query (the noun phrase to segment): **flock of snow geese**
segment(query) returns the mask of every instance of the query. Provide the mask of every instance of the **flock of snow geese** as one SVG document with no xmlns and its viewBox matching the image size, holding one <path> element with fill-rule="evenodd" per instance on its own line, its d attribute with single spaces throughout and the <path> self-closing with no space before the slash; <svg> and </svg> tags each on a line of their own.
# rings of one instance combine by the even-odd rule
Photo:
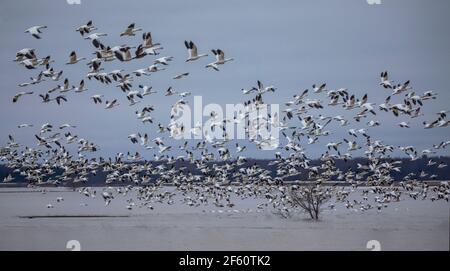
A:
<svg viewBox="0 0 450 271">
<path fill-rule="evenodd" d="M 320 193 L 329 195 L 349 208 L 366 210 L 374 208 L 380 210 L 403 195 L 416 199 L 449 200 L 450 186 L 446 181 L 432 187 L 418 179 L 437 177 L 423 171 L 419 174 L 409 173 L 401 182 L 395 183 L 391 173 L 401 171 L 401 160 L 390 157 L 394 151 L 402 151 L 411 161 L 447 148 L 450 140 L 434 144 L 428 149 L 419 150 L 412 146 L 392 146 L 372 137 L 369 132 L 382 124 L 375 119 L 379 113 L 406 119 L 398 123 L 399 128 L 408 129 L 412 120 L 424 117 L 421 108 L 438 96 L 433 90 L 420 93 L 413 90 L 409 80 L 403 83 L 393 83 L 386 70 L 380 74 L 379 91 L 388 95 L 382 104 L 369 103 L 368 94 L 358 97 L 344 88 L 330 90 L 324 82 L 300 92 L 287 101 L 280 115 L 251 119 L 250 113 L 264 105 L 263 96 L 277 91 L 276 86 L 265 86 L 259 80 L 255 86 L 242 90 L 242 95 L 255 95 L 244 102 L 245 109 L 232 119 L 220 119 L 212 113 L 211 131 L 220 127 L 224 134 L 224 139 L 212 139 L 205 130 L 205 140 L 196 140 L 192 146 L 187 140 L 176 149 L 186 154 L 174 157 L 169 153 L 175 149 L 164 140 L 164 136 L 172 138 L 186 131 L 184 127 L 172 122 L 165 127 L 160 123 L 155 128 L 158 135 L 153 138 L 147 133 L 131 133 L 128 137 L 132 144 L 140 144 L 146 150 L 157 149 L 152 161 L 144 160 L 140 152 L 117 153 L 115 157 L 89 157 L 85 154 L 96 152 L 100 146 L 75 134 L 76 125 L 66 124 L 58 126 L 48 123 L 43 124 L 35 134 L 36 146 L 23 146 L 10 135 L 7 144 L 0 149 L 0 161 L 13 171 L 2 182 L 13 182 L 17 175 L 24 177 L 30 186 L 69 185 L 85 186 L 78 191 L 86 197 L 96 197 L 96 189 L 87 185 L 90 178 L 100 172 L 106 173 L 105 187 L 101 189 L 101 197 L 107 205 L 119 194 L 126 195 L 131 189 L 137 192 L 139 203 L 127 199 L 127 208 L 132 210 L 135 206 L 153 208 L 153 202 L 173 204 L 177 193 L 183 197 L 179 201 L 190 206 L 199 206 L 212 203 L 219 208 L 233 208 L 235 198 L 262 198 L 266 203 L 258 205 L 258 209 L 270 206 L 286 214 L 292 210 L 292 191 L 306 189 L 300 180 L 286 185 L 285 179 L 307 172 L 309 184 Z M 166 70 L 175 59 L 171 56 L 159 56 L 165 50 L 160 43 L 154 43 L 150 32 L 146 32 L 132 23 L 118 35 L 121 39 L 142 33 L 142 42 L 136 46 L 122 45 L 109 47 L 101 40 L 107 33 L 97 33 L 93 21 L 73 29 L 91 43 L 95 50 L 93 59 L 81 57 L 74 51 L 70 52 L 66 65 L 81 65 L 86 62 L 89 70 L 77 86 L 71 85 L 63 70 L 54 69 L 52 56 L 40 58 L 35 49 L 27 48 L 18 51 L 14 61 L 29 70 L 38 72 L 36 76 L 17 86 L 28 89 L 48 80 L 62 83 L 38 95 L 44 103 L 56 103 L 62 106 L 71 96 L 89 91 L 86 83 L 94 80 L 104 85 L 114 85 L 123 92 L 130 106 L 134 108 L 148 96 L 158 93 L 152 87 L 136 82 L 140 77 Z M 250 140 L 259 149 L 269 146 L 280 149 L 269 164 L 275 171 L 248 162 L 244 155 L 246 147 L 229 139 L 224 125 L 228 123 L 247 122 L 246 133 L 253 127 L 263 125 L 281 131 L 284 144 L 274 142 L 272 137 L 258 137 Z M 319 144 L 320 139 L 330 136 L 331 132 L 325 128 L 333 122 L 342 127 L 355 125 L 343 140 L 326 143 L 327 151 L 320 156 L 320 165 L 313 165 L 305 149 L 306 145 Z M 123 68 L 105 72 L 102 64 L 108 62 L 123 64 L 144 57 L 155 58 L 149 67 L 127 72 Z M 336 161 L 352 159 L 352 151 L 363 150 L 368 162 L 346 171 L 337 168 Z M 446 110 L 437 112 L 434 118 L 419 122 L 426 129 L 441 129 L 450 125 Z M 205 65 L 205 69 L 219 71 L 220 66 L 234 60 L 226 57 L 223 49 L 211 49 L 215 60 Z M 179 96 L 170 111 L 173 118 L 180 106 L 188 103 L 189 92 L 178 92 L 169 86 L 164 96 Z M 188 53 L 187 63 L 213 57 L 200 52 L 194 41 L 183 41 Z M 92 102 L 109 110 L 120 106 L 118 98 L 107 100 L 103 94 L 94 93 L 89 97 Z M 138 120 L 156 126 L 155 120 L 151 115 L 156 107 L 148 104 L 141 109 L 133 110 Z M 353 117 L 316 115 L 326 107 L 342 107 L 345 112 L 354 112 Z M 46 26 L 34 26 L 24 31 L 37 39 L 45 37 Z M 363 201 L 349 200 L 349 186 L 353 189 L 361 185 Z M 12 102 L 17 103 L 27 95 L 33 95 L 35 91 L 26 90 L 13 95 Z M 442 169 L 448 165 L 430 158 L 428 167 Z M 67 150 L 67 145 L 77 145 L 77 152 L 75 156 Z M 329 181 L 347 183 L 348 187 L 327 185 Z M 175 81 L 189 76 L 189 71 L 172 77 Z M 25 123 L 17 126 L 21 129 L 33 129 L 34 125 Z M 193 134 L 203 133 L 198 125 L 188 131 Z M 374 203 L 367 200 L 368 193 L 375 194 Z M 168 183 L 175 187 L 172 191 L 163 190 Z M 329 99 L 328 103 L 316 98 L 322 95 Z M 59 196 L 56 202 L 63 202 Z"/>
</svg>

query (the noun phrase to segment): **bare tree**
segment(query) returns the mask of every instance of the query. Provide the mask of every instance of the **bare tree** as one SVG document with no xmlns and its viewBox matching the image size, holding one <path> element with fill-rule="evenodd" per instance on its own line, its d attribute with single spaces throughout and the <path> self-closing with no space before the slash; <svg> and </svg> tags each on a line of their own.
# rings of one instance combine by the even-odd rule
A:
<svg viewBox="0 0 450 271">
<path fill-rule="evenodd" d="M 291 201 L 293 207 L 298 207 L 307 213 L 308 213 L 312 220 L 319 220 L 319 215 L 321 211 L 321 206 L 325 203 L 331 198 L 331 194 L 329 190 L 324 188 L 320 185 L 307 185 L 305 186 L 297 186 L 293 187 L 289 190 Z"/>
</svg>

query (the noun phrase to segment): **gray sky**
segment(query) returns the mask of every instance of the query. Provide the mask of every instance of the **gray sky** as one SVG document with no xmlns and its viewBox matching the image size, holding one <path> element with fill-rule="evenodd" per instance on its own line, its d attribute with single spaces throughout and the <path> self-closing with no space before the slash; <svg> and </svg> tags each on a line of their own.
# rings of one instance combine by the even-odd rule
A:
<svg viewBox="0 0 450 271">
<path fill-rule="evenodd" d="M 88 71 L 84 63 L 68 66 L 64 65 L 71 51 L 75 50 L 79 57 L 90 57 L 94 46 L 74 31 L 76 27 L 92 19 L 99 32 L 109 33 L 101 41 L 110 46 L 125 44 L 136 45 L 141 42 L 141 34 L 134 37 L 119 37 L 119 33 L 132 22 L 146 31 L 151 31 L 154 41 L 162 43 L 164 48 L 160 56 L 174 56 L 174 60 L 167 70 L 136 80 L 134 88 L 141 83 L 153 86 L 159 93 L 147 97 L 137 108 L 147 105 L 154 105 L 158 108 L 153 115 L 157 122 L 168 125 L 170 106 L 177 98 L 164 96 L 163 92 L 169 85 L 180 91 L 190 91 L 195 95 L 203 95 L 203 103 L 240 103 L 251 97 L 241 95 L 241 88 L 252 87 L 259 78 L 267 85 L 273 84 L 278 88 L 275 94 L 271 93 L 264 96 L 265 103 L 284 103 L 295 94 L 315 84 L 326 82 L 329 89 L 345 87 L 360 97 L 367 92 L 371 101 L 379 103 L 390 93 L 378 85 L 380 71 L 388 70 L 392 81 L 403 82 L 410 79 L 417 94 L 432 89 L 440 95 L 437 100 L 427 102 L 424 108 L 425 116 L 414 120 L 410 129 L 399 129 L 396 124 L 409 118 L 401 117 L 394 119 L 392 114 L 380 112 L 372 119 L 381 120 L 382 126 L 369 129 L 371 135 L 387 144 L 416 146 L 421 150 L 443 140 L 449 140 L 447 128 L 424 130 L 422 121 L 436 119 L 435 112 L 448 109 L 450 77 L 450 38 L 448 34 L 450 1 L 383 0 L 381 5 L 368 5 L 365 0 L 297 1 L 150 1 L 82 0 L 82 5 L 68 5 L 65 0 L 37 0 L 33 1 L 1 1 L 0 6 L 0 56 L 1 78 L 0 82 L 1 144 L 6 144 L 8 134 L 15 135 L 16 140 L 30 146 L 35 146 L 34 136 L 41 124 L 48 122 L 58 125 L 67 122 L 78 126 L 76 134 L 98 144 L 102 150 L 97 154 L 110 156 L 118 152 L 139 151 L 148 159 L 156 151 L 146 151 L 130 143 L 126 135 L 137 132 L 148 132 L 153 139 L 157 135 L 153 125 L 143 124 L 135 118 L 134 108 L 128 106 L 124 94 L 116 87 L 103 85 L 96 81 L 87 81 L 88 91 L 82 94 L 68 93 L 69 102 L 60 107 L 55 104 L 43 104 L 37 95 L 24 97 L 15 105 L 10 100 L 14 94 L 25 89 L 43 93 L 57 84 L 52 81 L 21 89 L 17 84 L 28 81 L 30 76 L 36 76 L 37 72 L 28 70 L 12 61 L 17 51 L 25 47 L 35 48 L 39 58 L 51 54 L 55 70 L 64 69 L 63 77 L 68 77 L 71 84 L 77 85 Z M 210 53 L 210 49 L 221 48 L 228 57 L 233 57 L 235 61 L 222 66 L 220 72 L 206 70 L 203 66 L 212 61 L 212 57 L 185 64 L 187 53 L 183 43 L 185 39 L 194 41 L 202 52 Z M 101 65 L 107 71 L 123 67 L 128 72 L 151 65 L 155 57 L 148 57 L 125 64 L 115 61 Z M 122 105 L 114 110 L 106 110 L 90 101 L 89 97 L 94 94 L 104 94 L 107 99 L 118 98 Z M 334 124 L 328 128 L 334 133 L 329 140 L 343 140 L 349 128 L 362 128 L 366 125 L 353 123 L 342 128 Z M 47 25 L 40 41 L 23 31 L 32 25 Z M 315 158 L 323 152 L 327 138 L 321 138 L 321 144 L 306 147 L 310 155 Z M 273 152 L 251 149 L 243 155 L 261 158 L 273 158 Z M 349 115 L 341 110 L 325 109 L 321 115 Z M 189 77 L 176 81 L 170 78 L 181 72 L 191 72 Z M 35 128 L 17 129 L 19 123 L 33 123 Z M 325 93 L 316 97 L 325 101 Z M 438 153 L 449 155 L 448 150 Z"/>
</svg>

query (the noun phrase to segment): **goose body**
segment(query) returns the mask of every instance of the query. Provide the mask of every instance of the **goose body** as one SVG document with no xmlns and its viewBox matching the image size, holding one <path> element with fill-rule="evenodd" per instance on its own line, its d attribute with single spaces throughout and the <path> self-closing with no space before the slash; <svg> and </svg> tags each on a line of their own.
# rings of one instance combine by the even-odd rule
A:
<svg viewBox="0 0 450 271">
<path fill-rule="evenodd" d="M 189 56 L 186 60 L 186 62 L 193 61 L 200 59 L 201 57 L 205 57 L 209 55 L 207 54 L 198 54 L 198 50 L 196 45 L 191 41 L 184 41 L 185 46 L 188 50 Z"/>
<path fill-rule="evenodd" d="M 75 64 L 79 62 L 79 61 L 86 60 L 86 58 L 85 57 L 79 58 L 78 59 L 75 51 L 72 51 L 70 55 L 69 60 L 70 61 L 66 62 L 67 65 L 71 64 Z"/>
<path fill-rule="evenodd" d="M 120 36 L 135 36 L 135 33 L 142 30 L 141 28 L 135 28 L 135 23 L 131 23 L 126 29 L 126 30 L 121 33 L 120 32 Z"/>
<path fill-rule="evenodd" d="M 41 39 L 40 35 L 38 35 L 42 33 L 41 30 L 47 28 L 47 26 L 33 26 L 31 27 L 26 30 L 25 29 L 25 33 L 29 33 L 30 34 L 37 39 Z"/>
</svg>

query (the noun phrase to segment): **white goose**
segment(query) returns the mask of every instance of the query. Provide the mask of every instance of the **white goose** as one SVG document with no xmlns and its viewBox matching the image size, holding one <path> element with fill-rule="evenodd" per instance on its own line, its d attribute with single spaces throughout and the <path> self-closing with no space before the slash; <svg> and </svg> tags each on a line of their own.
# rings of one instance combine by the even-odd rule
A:
<svg viewBox="0 0 450 271">
<path fill-rule="evenodd" d="M 165 68 L 161 68 L 156 64 L 154 64 L 150 66 L 146 69 L 149 72 L 156 72 L 160 71 L 165 70 Z"/>
<path fill-rule="evenodd" d="M 94 102 L 95 104 L 100 103 L 102 103 L 102 99 L 101 98 L 105 95 L 97 94 L 92 96 L 91 97 L 91 98 Z"/>
<path fill-rule="evenodd" d="M 16 127 L 20 128 L 24 128 L 33 127 L 33 124 L 29 124 L 26 123 L 22 124 L 21 124 Z"/>
<path fill-rule="evenodd" d="M 84 80 L 81 80 L 79 86 L 74 88 L 76 93 L 80 93 L 88 90 L 85 86 Z"/>
<path fill-rule="evenodd" d="M 114 54 L 114 56 L 122 62 L 129 61 L 135 58 L 131 54 L 130 49 L 134 47 L 124 46 L 116 46 L 111 49 Z"/>
<path fill-rule="evenodd" d="M 394 88 L 393 95 L 399 94 L 412 88 L 409 86 L 410 82 L 409 80 L 402 84 L 399 84 Z"/>
<path fill-rule="evenodd" d="M 175 76 L 172 78 L 176 80 L 179 79 L 186 77 L 189 75 L 189 72 L 185 72 L 187 73 L 182 73 Z"/>
<path fill-rule="evenodd" d="M 94 47 L 98 48 L 102 45 L 101 44 L 99 40 L 101 36 L 107 36 L 107 34 L 105 33 L 93 33 L 83 39 L 89 40 L 87 39 L 91 40 Z"/>
<path fill-rule="evenodd" d="M 410 128 L 409 123 L 407 122 L 402 122 L 398 124 L 401 128 Z"/>
<path fill-rule="evenodd" d="M 34 37 L 37 39 L 41 39 L 42 38 L 38 35 L 42 33 L 41 30 L 42 29 L 44 29 L 48 27 L 46 26 L 33 26 L 29 28 L 25 31 L 25 33 L 29 33 Z"/>
<path fill-rule="evenodd" d="M 71 124 L 66 123 L 61 125 L 60 124 L 59 129 L 63 130 L 61 129 L 70 128 L 76 128 L 76 126 L 75 125 L 71 125 Z"/>
<path fill-rule="evenodd" d="M 79 58 L 78 59 L 75 51 L 72 51 L 70 55 L 69 62 L 66 63 L 67 65 L 71 64 L 75 64 L 82 60 L 86 60 L 86 58 L 85 57 Z"/>
<path fill-rule="evenodd" d="M 155 64 L 169 65 L 169 63 L 167 63 L 173 60 L 173 57 L 171 56 L 165 56 L 167 57 L 162 57 L 155 60 L 154 63 Z"/>
<path fill-rule="evenodd" d="M 149 72 L 148 74 L 148 69 L 144 68 L 140 69 L 139 69 L 132 72 L 134 74 L 138 77 L 145 75 L 145 76 L 149 76 L 150 74 Z"/>
<path fill-rule="evenodd" d="M 147 33 L 143 33 L 143 48 L 149 49 L 150 48 L 156 51 L 156 50 L 163 49 L 163 48 L 160 43 L 153 43 L 152 39 L 151 32 L 145 32 Z"/>
<path fill-rule="evenodd" d="M 120 33 L 120 36 L 135 36 L 135 33 L 142 30 L 141 28 L 135 28 L 135 23 L 131 23 L 126 29 L 124 32 Z"/>
<path fill-rule="evenodd" d="M 187 58 L 186 62 L 193 61 L 200 59 L 201 57 L 205 57 L 209 55 L 207 54 L 198 54 L 197 46 L 191 41 L 190 42 L 186 41 L 183 42 L 188 50 L 189 54 L 188 60 Z"/>
<path fill-rule="evenodd" d="M 219 71 L 218 66 L 218 65 L 222 65 L 226 63 L 227 62 L 235 60 L 232 58 L 227 58 L 226 60 L 224 53 L 221 49 L 216 49 L 218 50 L 213 49 L 212 51 L 213 53 L 216 57 L 216 61 L 208 64 L 207 66 L 206 64 L 206 68 L 213 68 L 214 70 Z"/>
<path fill-rule="evenodd" d="M 381 73 L 380 80 L 381 81 L 380 84 L 382 86 L 385 88 L 392 88 L 391 82 L 390 82 L 388 78 L 388 74 L 387 71 L 385 71 Z"/>
<path fill-rule="evenodd" d="M 151 86 L 149 87 L 150 86 L 139 85 L 139 88 L 143 89 L 144 93 L 143 91 L 142 96 L 144 96 L 152 94 L 157 93 L 157 91 L 153 91 Z"/>
<path fill-rule="evenodd" d="M 119 102 L 118 104 L 117 99 L 114 99 L 114 100 L 110 102 L 106 101 L 106 105 L 105 109 L 111 109 L 119 105 Z"/>
<path fill-rule="evenodd" d="M 83 37 L 85 33 L 90 33 L 92 31 L 98 29 L 93 26 L 92 20 L 91 20 L 86 23 L 86 24 L 81 26 L 76 29 L 77 32 L 81 32 L 80 33 Z"/>
<path fill-rule="evenodd" d="M 31 81 L 32 82 L 22 83 L 17 86 L 21 87 L 25 87 L 31 85 L 37 84 L 43 81 L 45 81 L 45 79 L 43 79 L 43 72 L 41 71 L 36 78 L 30 77 Z"/>
<path fill-rule="evenodd" d="M 316 86 L 314 83 L 312 86 L 314 93 L 320 93 L 324 91 L 328 91 L 326 89 L 326 83 L 321 84 L 320 86 Z"/>
<path fill-rule="evenodd" d="M 54 88 L 49 90 L 48 92 L 51 93 L 57 90 L 58 90 L 62 93 L 67 92 L 75 88 L 74 86 L 70 87 L 69 85 L 69 81 L 67 77 L 64 81 L 64 82 L 63 86 L 57 85 L 58 86 Z"/>
<path fill-rule="evenodd" d="M 34 93 L 32 92 L 18 92 L 20 93 L 15 94 L 12 99 L 13 103 L 16 103 L 19 99 L 21 97 L 25 95 L 31 95 Z"/>
</svg>

